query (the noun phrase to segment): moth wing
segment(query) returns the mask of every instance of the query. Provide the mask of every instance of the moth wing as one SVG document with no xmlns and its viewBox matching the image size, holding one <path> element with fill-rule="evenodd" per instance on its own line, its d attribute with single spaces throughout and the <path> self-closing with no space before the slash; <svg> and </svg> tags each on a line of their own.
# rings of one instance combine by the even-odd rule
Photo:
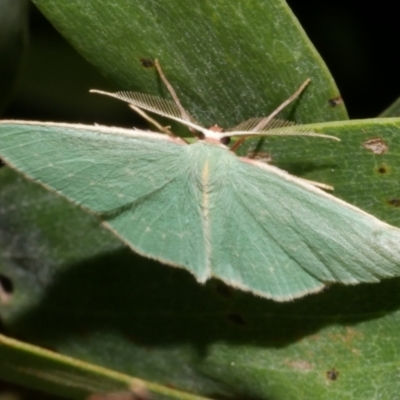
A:
<svg viewBox="0 0 400 400">
<path fill-rule="evenodd" d="M 370 215 L 274 167 L 246 159 L 240 159 L 220 147 L 199 143 L 187 146 L 165 135 L 107 127 L 60 124 L 4 122 L 0 124 L 0 155 L 4 160 L 35 180 L 99 215 L 107 225 L 135 251 L 168 264 L 187 267 L 200 281 L 215 276 L 236 287 L 276 300 L 289 300 L 321 289 L 329 282 L 352 284 L 363 282 L 375 282 L 382 278 L 400 274 L 400 230 L 384 223 Z"/>
<path fill-rule="evenodd" d="M 105 224 L 133 249 L 139 253 L 171 265 L 184 266 L 199 279 L 203 279 L 206 264 L 201 214 L 199 208 L 199 194 L 196 188 L 188 182 L 186 145 L 181 144 L 165 135 L 147 132 L 97 126 L 1 121 L 0 126 L 0 153 L 3 160 L 29 177 L 92 212 L 98 214 Z"/>
<path fill-rule="evenodd" d="M 361 210 L 330 195 L 315 187 L 272 166 L 227 155 L 223 161 L 221 157 L 213 170 L 214 179 L 210 185 L 217 185 L 220 189 L 214 191 L 210 200 L 210 213 L 212 253 L 212 275 L 224 280 L 228 284 L 259 295 L 281 301 L 288 300 L 321 290 L 329 282 L 339 282 L 345 284 L 355 284 L 363 282 L 377 282 L 382 278 L 400 275 L 400 229 L 388 225 Z"/>
</svg>

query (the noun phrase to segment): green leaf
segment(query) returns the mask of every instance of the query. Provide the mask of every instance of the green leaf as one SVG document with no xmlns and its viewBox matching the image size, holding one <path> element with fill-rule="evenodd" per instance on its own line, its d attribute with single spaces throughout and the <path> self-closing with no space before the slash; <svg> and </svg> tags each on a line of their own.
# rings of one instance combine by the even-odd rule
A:
<svg viewBox="0 0 400 400">
<path fill-rule="evenodd" d="M 400 98 L 395 101 L 381 113 L 379 117 L 385 118 L 392 117 L 398 117 L 400 114 Z"/>
<path fill-rule="evenodd" d="M 152 94 L 165 95 L 165 90 L 161 85 L 153 68 L 145 68 L 140 60 L 158 58 L 187 110 L 204 126 L 210 126 L 216 123 L 224 127 L 232 126 L 248 118 L 267 115 L 284 99 L 288 97 L 307 78 L 312 78 L 312 84 L 297 109 L 290 108 L 283 115 L 299 122 L 339 120 L 347 118 L 343 104 L 333 108 L 329 106 L 329 100 L 338 96 L 338 91 L 329 72 L 285 2 L 281 0 L 270 0 L 266 2 L 251 0 L 244 3 L 238 0 L 189 3 L 183 0 L 142 1 L 116 0 L 111 7 L 100 0 L 36 0 L 35 3 L 57 28 L 81 54 L 124 90 L 133 90 Z"/>
<path fill-rule="evenodd" d="M 112 371 L 75 359 L 58 354 L 54 352 L 18 341 L 0 334 L 0 376 L 14 382 L 63 397 L 74 399 L 87 398 L 91 395 L 103 395 L 107 399 L 106 393 L 112 398 L 120 399 L 130 398 L 151 399 L 167 399 L 200 400 L 205 398 L 178 391 Z"/>
</svg>

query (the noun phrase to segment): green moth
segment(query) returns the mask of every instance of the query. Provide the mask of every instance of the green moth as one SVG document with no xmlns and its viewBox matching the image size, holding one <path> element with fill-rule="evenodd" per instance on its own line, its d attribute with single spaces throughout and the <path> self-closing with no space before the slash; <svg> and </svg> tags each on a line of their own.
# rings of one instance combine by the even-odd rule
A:
<svg viewBox="0 0 400 400">
<path fill-rule="evenodd" d="M 200 133 L 201 138 L 191 145 L 166 130 L 165 134 L 111 127 L 17 121 L 0 121 L 0 156 L 7 164 L 100 217 L 104 224 L 136 252 L 166 264 L 186 268 L 202 283 L 213 277 L 220 279 L 232 286 L 277 301 L 291 300 L 322 289 L 330 282 L 349 284 L 378 281 L 382 278 L 400 275 L 400 230 L 321 190 L 317 184 L 293 176 L 278 168 L 252 159 L 237 157 L 223 142 L 226 137 L 273 134 L 300 134 L 320 136 L 311 132 L 292 133 L 290 124 L 277 122 L 274 117 L 285 106 L 286 102 L 267 118 L 250 120 L 240 125 L 241 129 L 224 133 L 206 129 L 191 121 L 189 115 L 181 110 L 182 105 L 146 95 L 121 93 L 111 95 L 127 100 L 134 109 L 144 109 L 174 118 Z M 288 101 L 294 100 L 302 87 Z"/>
</svg>

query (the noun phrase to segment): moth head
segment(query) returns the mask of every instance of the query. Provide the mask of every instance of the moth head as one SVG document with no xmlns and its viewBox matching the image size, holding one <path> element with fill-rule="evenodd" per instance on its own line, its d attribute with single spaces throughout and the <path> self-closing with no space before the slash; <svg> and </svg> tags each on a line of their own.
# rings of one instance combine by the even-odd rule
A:
<svg viewBox="0 0 400 400">
<path fill-rule="evenodd" d="M 230 137 L 223 137 L 222 134 L 225 130 L 223 128 L 215 124 L 207 129 L 203 129 L 201 133 L 200 134 L 199 139 L 211 143 L 222 146 L 223 147 L 227 147 L 230 141 Z"/>
</svg>

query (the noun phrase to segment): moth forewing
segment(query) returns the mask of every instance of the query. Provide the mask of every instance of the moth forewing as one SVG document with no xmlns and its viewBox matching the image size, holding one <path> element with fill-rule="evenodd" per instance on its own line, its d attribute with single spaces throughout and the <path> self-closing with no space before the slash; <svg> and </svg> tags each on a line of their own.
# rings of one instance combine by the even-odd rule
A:
<svg viewBox="0 0 400 400">
<path fill-rule="evenodd" d="M 382 278 L 400 275 L 400 230 L 385 223 L 357 208 L 320 190 L 311 184 L 273 166 L 243 158 L 205 141 L 200 141 L 189 146 L 174 138 L 156 133 L 109 127 L 25 122 L 19 121 L 1 121 L 0 126 L 0 158 L 30 178 L 99 216 L 103 223 L 136 252 L 167 264 L 186 268 L 201 282 L 211 277 L 219 278 L 230 285 L 276 301 L 290 300 L 322 289 L 328 281 L 352 284 L 363 282 L 376 282 Z"/>
<path fill-rule="evenodd" d="M 125 101 L 136 111 L 148 111 L 177 121 L 203 134 L 205 139 L 188 146 L 182 139 L 157 133 L 109 127 L 8 121 L 0 121 L 0 158 L 27 176 L 98 216 L 104 224 L 136 252 L 170 265 L 184 267 L 202 283 L 214 276 L 233 286 L 276 301 L 289 300 L 319 291 L 329 282 L 352 284 L 363 282 L 375 282 L 382 278 L 400 275 L 400 230 L 319 189 L 333 189 L 328 186 L 296 177 L 276 167 L 248 158 L 238 157 L 221 144 L 221 138 L 232 136 L 242 137 L 237 143 L 249 136 L 282 135 L 298 135 L 340 140 L 335 137 L 314 132 L 306 127 L 275 119 L 276 115 L 302 92 L 309 80 L 267 117 L 247 120 L 223 135 L 215 129 L 206 129 L 195 122 L 187 115 L 156 61 L 157 68 L 176 103 L 148 95 L 131 92 L 112 93 L 93 91 Z M 162 131 L 161 126 L 145 114 L 154 125 Z"/>
</svg>

